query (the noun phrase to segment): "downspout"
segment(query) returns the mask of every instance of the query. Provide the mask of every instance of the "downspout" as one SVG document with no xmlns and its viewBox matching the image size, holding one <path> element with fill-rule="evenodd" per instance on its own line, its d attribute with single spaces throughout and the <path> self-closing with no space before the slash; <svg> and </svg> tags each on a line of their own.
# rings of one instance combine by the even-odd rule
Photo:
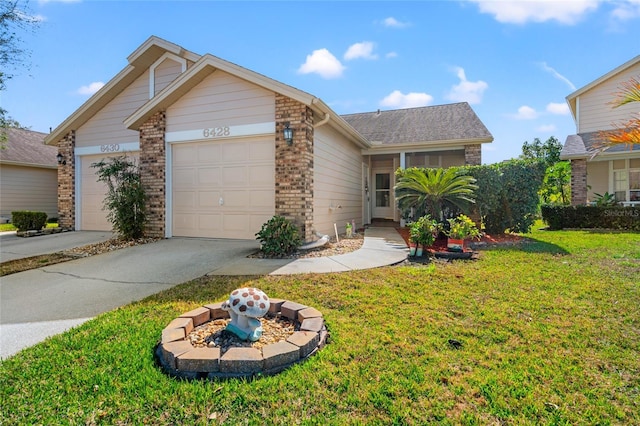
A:
<svg viewBox="0 0 640 426">
<path fill-rule="evenodd" d="M 327 123 L 330 119 L 330 113 L 326 112 L 324 118 L 313 126 L 314 128 L 315 129 Z"/>
</svg>

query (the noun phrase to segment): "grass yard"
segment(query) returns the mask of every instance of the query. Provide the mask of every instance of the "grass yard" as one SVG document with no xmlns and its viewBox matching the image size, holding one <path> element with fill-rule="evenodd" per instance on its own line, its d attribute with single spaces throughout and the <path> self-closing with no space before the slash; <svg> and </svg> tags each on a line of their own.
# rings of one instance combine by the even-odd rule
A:
<svg viewBox="0 0 640 426">
<path fill-rule="evenodd" d="M 582 231 L 534 231 L 528 244 L 482 251 L 478 261 L 390 267 L 351 273 L 281 277 L 216 277 L 199 279 L 106 314 L 2 362 L 0 382 L 2 424 L 161 424 L 321 424 L 518 424 L 640 424 L 640 235 L 636 233 L 605 233 Z M 154 364 L 153 350 L 163 328 L 179 314 L 209 302 L 225 300 L 232 288 L 255 285 L 272 297 L 296 301 L 321 310 L 331 333 L 331 343 L 311 359 L 276 376 L 214 382 L 175 380 L 164 375 Z M 449 339 L 461 341 L 462 348 L 451 347 Z"/>
</svg>

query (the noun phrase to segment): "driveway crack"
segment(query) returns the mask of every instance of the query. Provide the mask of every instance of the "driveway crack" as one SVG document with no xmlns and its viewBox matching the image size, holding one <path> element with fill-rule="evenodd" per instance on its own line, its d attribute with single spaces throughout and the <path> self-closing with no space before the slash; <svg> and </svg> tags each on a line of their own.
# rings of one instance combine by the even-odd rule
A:
<svg viewBox="0 0 640 426">
<path fill-rule="evenodd" d="M 122 284 L 148 285 L 159 285 L 174 286 L 175 284 L 170 283 L 150 281 L 151 282 L 131 281 L 111 280 L 103 278 L 93 277 L 87 277 L 74 274 L 56 271 L 49 271 L 45 269 L 40 269 L 43 273 L 48 274 L 54 274 L 58 275 L 65 276 L 77 279 L 98 281 L 107 283 Z"/>
</svg>

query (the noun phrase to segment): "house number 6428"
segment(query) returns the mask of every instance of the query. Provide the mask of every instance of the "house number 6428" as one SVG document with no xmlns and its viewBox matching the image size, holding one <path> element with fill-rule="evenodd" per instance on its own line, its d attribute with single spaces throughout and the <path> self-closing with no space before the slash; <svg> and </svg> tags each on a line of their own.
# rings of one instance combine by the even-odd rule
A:
<svg viewBox="0 0 640 426">
<path fill-rule="evenodd" d="M 227 126 L 221 126 L 223 127 L 205 128 L 203 131 L 203 136 L 206 138 L 212 138 L 230 136 L 230 128 Z"/>
</svg>

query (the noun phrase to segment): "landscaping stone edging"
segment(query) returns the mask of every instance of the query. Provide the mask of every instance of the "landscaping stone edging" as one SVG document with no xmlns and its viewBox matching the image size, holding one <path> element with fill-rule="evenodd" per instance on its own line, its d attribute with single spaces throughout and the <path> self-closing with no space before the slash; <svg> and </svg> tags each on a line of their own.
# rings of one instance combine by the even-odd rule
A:
<svg viewBox="0 0 640 426">
<path fill-rule="evenodd" d="M 55 228 L 47 228 L 40 230 L 15 231 L 18 237 L 30 237 L 37 236 L 48 235 L 65 232 L 64 228 L 57 227 Z"/>
<path fill-rule="evenodd" d="M 270 298 L 270 314 L 280 315 L 298 323 L 300 329 L 285 340 L 264 346 L 262 350 L 244 347 L 230 348 L 222 355 L 219 347 L 196 348 L 187 339 L 188 334 L 196 327 L 210 321 L 229 318 L 229 313 L 221 308 L 222 302 L 208 304 L 183 314 L 169 323 L 162 332 L 161 340 L 157 345 L 155 351 L 156 360 L 166 373 L 174 377 L 192 379 L 203 379 L 247 378 L 256 376 L 277 374 L 292 365 L 303 361 L 313 355 L 327 343 L 328 333 L 321 313 L 315 309 L 295 302 Z"/>
</svg>

